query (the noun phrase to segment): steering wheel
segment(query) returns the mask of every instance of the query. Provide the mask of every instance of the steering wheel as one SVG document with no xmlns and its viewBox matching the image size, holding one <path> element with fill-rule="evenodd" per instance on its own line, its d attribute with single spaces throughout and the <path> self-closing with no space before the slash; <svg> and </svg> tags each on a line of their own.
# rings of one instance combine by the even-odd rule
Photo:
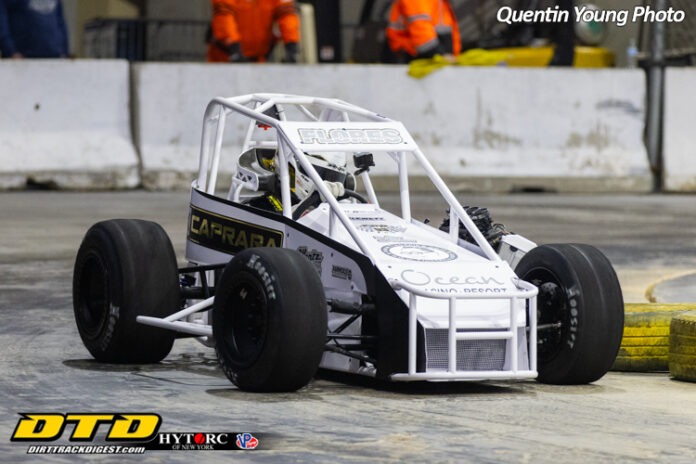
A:
<svg viewBox="0 0 696 464">
<path fill-rule="evenodd" d="M 363 203 L 365 204 L 369 203 L 368 199 L 353 190 L 345 189 L 344 194 L 336 199 L 340 201 L 344 199 L 351 198 L 357 199 L 359 203 Z"/>
<path fill-rule="evenodd" d="M 293 212 L 293 220 L 297 220 L 309 210 L 318 206 L 322 203 L 321 196 L 318 191 L 314 191 L 314 192 L 297 205 L 297 206 Z M 337 198 L 338 201 L 349 198 L 354 198 L 360 203 L 368 204 L 369 203 L 368 199 L 355 191 L 346 189 L 343 195 Z"/>
</svg>

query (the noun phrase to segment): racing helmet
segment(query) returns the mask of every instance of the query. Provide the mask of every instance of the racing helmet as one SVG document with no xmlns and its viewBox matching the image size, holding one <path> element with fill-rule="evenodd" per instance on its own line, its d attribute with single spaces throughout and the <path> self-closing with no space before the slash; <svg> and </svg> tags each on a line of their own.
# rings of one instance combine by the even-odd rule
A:
<svg viewBox="0 0 696 464">
<path fill-rule="evenodd" d="M 265 148 L 252 148 L 241 154 L 237 161 L 237 169 L 234 177 L 241 181 L 245 181 L 255 179 L 258 185 L 258 190 L 263 192 L 274 193 L 277 189 L 277 177 L 275 173 L 275 164 L 276 150 Z"/>
</svg>

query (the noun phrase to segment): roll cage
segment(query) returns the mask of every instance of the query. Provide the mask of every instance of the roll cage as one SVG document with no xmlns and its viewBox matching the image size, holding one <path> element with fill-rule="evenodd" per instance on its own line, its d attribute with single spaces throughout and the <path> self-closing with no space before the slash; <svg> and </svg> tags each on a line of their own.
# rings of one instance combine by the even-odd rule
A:
<svg viewBox="0 0 696 464">
<path fill-rule="evenodd" d="M 449 237 L 455 243 L 459 242 L 459 227 L 460 221 L 474 239 L 482 255 L 492 261 L 501 261 L 500 257 L 487 241 L 424 155 L 402 123 L 338 99 L 274 94 L 253 94 L 229 98 L 216 98 L 211 101 L 205 111 L 198 176 L 192 187 L 216 196 L 222 152 L 222 147 L 228 115 L 235 112 L 250 119 L 240 153 L 255 148 L 268 148 L 277 150 L 282 212 L 287 218 L 292 218 L 292 206 L 289 163 L 293 161 L 303 168 L 325 200 L 331 207 L 332 220 L 336 217 L 347 230 L 362 252 L 374 262 L 374 258 L 355 228 L 308 159 L 307 152 L 320 153 L 373 153 L 396 163 L 398 171 L 401 217 L 408 222 L 412 221 L 409 182 L 408 158 L 414 159 L 423 170 L 447 204 L 450 212 Z M 237 201 L 243 189 L 255 191 L 260 187 L 259 178 L 248 172 L 236 172 L 226 198 Z M 369 169 L 364 169 L 358 176 L 363 183 L 370 202 L 378 206 L 379 202 L 369 175 Z M 291 120 L 288 115 L 293 115 L 298 119 Z"/>
</svg>

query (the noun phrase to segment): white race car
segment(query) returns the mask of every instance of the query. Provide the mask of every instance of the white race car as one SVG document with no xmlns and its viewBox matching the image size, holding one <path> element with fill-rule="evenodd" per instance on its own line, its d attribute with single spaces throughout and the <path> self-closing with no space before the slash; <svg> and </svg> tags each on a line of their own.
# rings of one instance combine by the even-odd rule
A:
<svg viewBox="0 0 696 464">
<path fill-rule="evenodd" d="M 211 100 L 205 112 L 199 173 L 192 185 L 187 235 L 186 266 L 179 269 L 170 239 L 159 225 L 144 220 L 118 219 L 100 222 L 89 228 L 78 252 L 74 269 L 73 294 L 76 323 L 85 346 L 98 361 L 117 363 L 150 363 L 166 358 L 176 337 L 193 337 L 214 348 L 223 371 L 238 388 L 251 391 L 293 391 L 309 383 L 319 367 L 395 381 L 467 381 L 534 378 L 552 384 L 590 383 L 602 377 L 612 365 L 620 345 L 623 327 L 623 301 L 617 277 L 608 259 L 591 245 L 538 245 L 491 222 L 486 209 L 463 207 L 427 160 L 402 123 L 336 99 L 274 94 L 256 94 Z M 414 219 L 411 214 L 408 171 L 416 168 L 428 177 L 447 205 L 450 214 L 438 227 Z M 370 168 L 377 163 L 396 163 L 400 190 L 400 215 L 382 209 L 370 179 Z M 220 164 L 233 155 L 236 167 L 232 178 L 221 175 Z M 229 129 L 236 130 L 241 148 L 229 148 Z"/>
</svg>

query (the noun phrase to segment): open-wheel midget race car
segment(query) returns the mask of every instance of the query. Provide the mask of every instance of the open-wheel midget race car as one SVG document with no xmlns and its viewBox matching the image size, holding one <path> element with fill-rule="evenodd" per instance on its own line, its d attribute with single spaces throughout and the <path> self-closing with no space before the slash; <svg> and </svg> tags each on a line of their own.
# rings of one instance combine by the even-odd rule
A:
<svg viewBox="0 0 696 464">
<path fill-rule="evenodd" d="M 623 326 L 623 303 L 619 283 L 609 260 L 593 246 L 574 244 L 538 245 L 491 222 L 486 209 L 461 206 L 401 123 L 337 99 L 271 94 L 212 99 L 205 112 L 198 177 L 192 183 L 184 267 L 178 268 L 171 241 L 158 223 L 132 219 L 115 219 L 97 223 L 87 231 L 76 257 L 73 285 L 74 309 L 79 334 L 88 350 L 98 361 L 114 363 L 152 363 L 166 358 L 176 338 L 193 337 L 215 349 L 222 370 L 238 388 L 253 391 L 292 391 L 307 385 L 319 367 L 394 381 L 468 381 L 534 378 L 552 384 L 585 384 L 601 378 L 611 367 L 620 345 Z M 431 180 L 449 214 L 440 225 L 412 218 L 409 191 L 409 170 L 416 169 Z M 395 163 L 400 187 L 400 215 L 381 208 L 370 177 L 370 168 L 380 163 Z M 234 175 L 222 176 L 221 163 L 225 156 L 235 157 Z M 228 147 L 229 129 L 243 130 L 236 147 Z"/>
</svg>

